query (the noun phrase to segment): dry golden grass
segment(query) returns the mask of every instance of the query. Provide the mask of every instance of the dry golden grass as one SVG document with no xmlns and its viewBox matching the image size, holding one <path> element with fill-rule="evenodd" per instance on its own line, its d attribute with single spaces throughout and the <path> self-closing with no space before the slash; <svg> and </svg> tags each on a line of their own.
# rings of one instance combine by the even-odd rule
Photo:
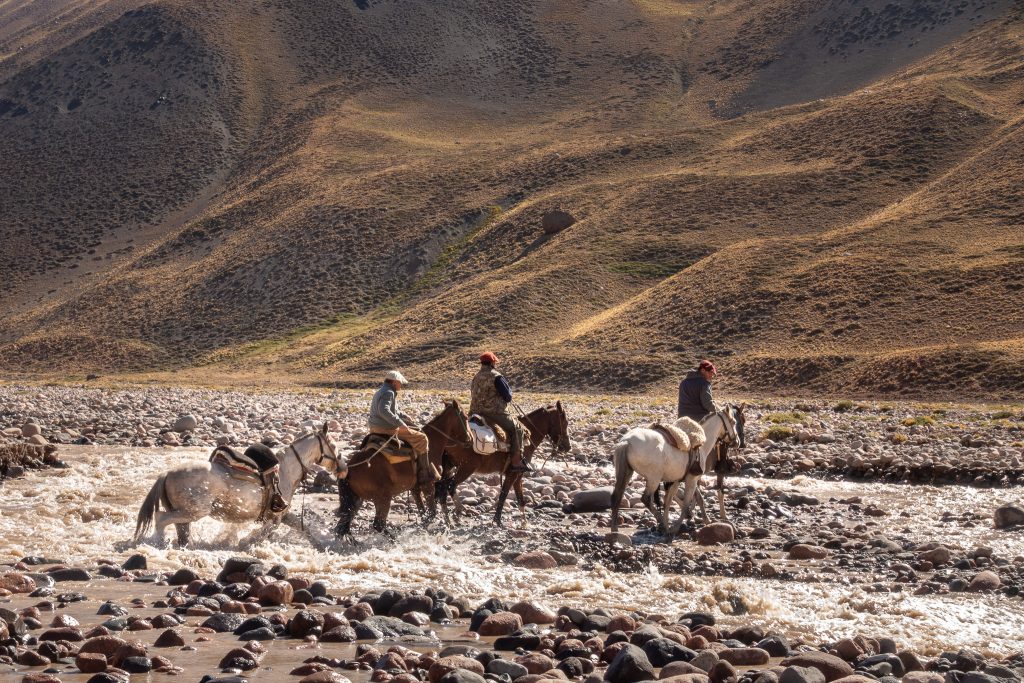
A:
<svg viewBox="0 0 1024 683">
<path fill-rule="evenodd" d="M 1 299 L 0 365 L 11 372 L 180 371 L 227 378 L 272 377 L 302 382 L 359 382 L 395 364 L 420 380 L 461 385 L 485 345 L 504 356 L 517 383 L 552 388 L 669 391 L 682 369 L 701 356 L 714 357 L 732 390 L 1017 397 L 1024 385 L 1024 210 L 1020 103 L 1024 98 L 1020 10 L 1005 0 L 896 5 L 873 0 L 855 6 L 792 0 L 750 3 L 655 0 L 596 5 L 578 0 L 481 5 L 467 0 L 395 6 L 378 1 L 282 0 L 257 6 L 165 0 L 123 15 L 130 3 L 82 3 L 63 31 L 55 32 L 44 7 L 0 5 L 0 42 L 0 62 L 0 141 L 3 250 L 0 275 L 10 286 Z M 553 208 L 571 211 L 579 222 L 555 236 L 543 234 L 540 217 Z"/>
</svg>

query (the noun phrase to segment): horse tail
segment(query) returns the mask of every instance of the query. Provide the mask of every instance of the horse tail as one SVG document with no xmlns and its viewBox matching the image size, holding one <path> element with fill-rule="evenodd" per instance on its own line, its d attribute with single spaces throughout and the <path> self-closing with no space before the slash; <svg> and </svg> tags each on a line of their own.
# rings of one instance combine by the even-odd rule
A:
<svg viewBox="0 0 1024 683">
<path fill-rule="evenodd" d="M 620 501 L 624 494 L 625 488 L 633 472 L 632 468 L 629 464 L 628 459 L 629 442 L 625 441 L 620 441 L 613 450 L 612 461 L 614 466 L 616 479 L 612 499 L 614 501 Z"/>
<path fill-rule="evenodd" d="M 156 513 L 159 512 L 161 501 L 166 507 L 168 503 L 165 488 L 167 473 L 158 478 L 141 505 L 137 519 L 137 524 L 133 541 L 138 542 L 149 532 L 152 527 Z"/>
</svg>

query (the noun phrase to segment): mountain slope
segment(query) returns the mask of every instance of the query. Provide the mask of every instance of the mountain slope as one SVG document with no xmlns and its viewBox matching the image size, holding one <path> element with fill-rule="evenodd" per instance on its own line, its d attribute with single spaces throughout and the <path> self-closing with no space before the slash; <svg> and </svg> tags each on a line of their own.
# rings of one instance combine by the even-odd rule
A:
<svg viewBox="0 0 1024 683">
<path fill-rule="evenodd" d="M 1024 263 L 1020 194 L 1021 17 L 1013 2 L 970 0 L 904 6 L 880 2 L 638 0 L 630 3 L 538 0 L 499 6 L 452 0 L 421 6 L 387 0 L 228 3 L 163 0 L 142 6 L 84 3 L 66 20 L 4 6 L 22 25 L 0 39 L 25 48 L 0 63 L 0 157 L 12 160 L 0 174 L 0 232 L 9 248 L 0 255 L 0 276 L 12 284 L 1 300 L 0 365 L 16 371 L 153 370 L 203 366 L 206 372 L 284 372 L 311 381 L 361 381 L 394 364 L 439 383 L 463 376 L 484 345 L 506 356 L 519 381 L 541 386 L 640 388 L 659 384 L 701 355 L 715 357 L 735 389 L 935 393 L 965 386 L 974 395 L 1016 395 L 1024 351 L 1021 291 Z M 578 222 L 555 235 L 540 229 L 545 212 L 569 210 Z"/>
</svg>

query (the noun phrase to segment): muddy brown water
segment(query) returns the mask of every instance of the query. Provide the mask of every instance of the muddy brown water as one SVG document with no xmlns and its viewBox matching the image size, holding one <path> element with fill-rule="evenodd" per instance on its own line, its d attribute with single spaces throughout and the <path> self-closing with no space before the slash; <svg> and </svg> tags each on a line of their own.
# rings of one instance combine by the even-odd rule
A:
<svg viewBox="0 0 1024 683">
<path fill-rule="evenodd" d="M 187 549 L 129 545 L 139 504 L 156 477 L 171 466 L 207 459 L 207 449 L 139 449 L 123 447 L 73 447 L 62 451 L 72 468 L 34 472 L 0 486 L 0 563 L 11 563 L 27 555 L 42 555 L 72 564 L 142 552 L 152 569 L 194 568 L 206 575 L 215 574 L 227 556 L 243 554 L 286 565 L 293 574 L 327 580 L 334 595 L 344 596 L 384 587 L 407 589 L 436 587 L 480 601 L 493 596 L 506 600 L 535 599 L 553 608 L 566 605 L 677 614 L 689 610 L 710 610 L 723 624 L 755 623 L 814 644 L 856 634 L 893 636 L 901 646 L 929 655 L 966 646 L 990 656 L 1003 656 L 1021 648 L 1024 619 L 1022 601 L 1003 596 L 963 594 L 921 596 L 868 592 L 842 581 L 807 583 L 758 579 L 661 574 L 653 568 L 642 574 L 615 573 L 601 566 L 529 570 L 490 561 L 471 548 L 472 537 L 421 530 L 410 525 L 393 542 L 371 539 L 357 551 L 320 550 L 302 531 L 280 527 L 266 540 L 246 545 L 254 527 L 203 520 L 193 527 L 194 546 Z M 1022 534 L 942 524 L 943 512 L 991 511 L 999 502 L 1024 500 L 1020 490 L 996 491 L 958 487 L 923 487 L 824 481 L 803 477 L 786 482 L 730 479 L 730 485 L 750 484 L 795 490 L 822 498 L 860 496 L 890 511 L 878 530 L 904 533 L 920 540 L 937 540 L 962 549 L 989 544 L 1004 558 L 1024 555 Z M 99 600 L 144 598 L 148 604 L 167 595 L 167 586 L 100 580 L 59 586 L 85 593 L 90 599 L 65 609 L 87 628 L 106 619 L 95 614 Z M 268 643 L 269 654 L 250 680 L 277 680 L 309 656 L 352 657 L 352 646 L 282 640 Z M 184 668 L 188 680 L 216 670 L 217 661 L 236 640 L 226 635 L 213 635 L 194 652 L 172 650 L 165 655 Z M 313 538 L 329 539 L 335 495 L 307 495 Z M 443 641 L 462 641 L 464 626 L 436 630 Z M 16 596 L 0 604 L 13 609 L 37 603 L 38 599 Z M 356 527 L 367 537 L 368 511 L 362 511 Z M 731 612 L 738 597 L 749 612 L 739 617 Z M 130 634 L 150 643 L 160 630 Z M 19 673 L 0 669 L 0 680 L 18 680 Z M 577 465 L 555 464 L 569 473 L 580 472 Z M 166 610 L 144 609 L 139 612 L 154 615 Z M 190 627 L 203 619 L 189 618 Z M 349 671 L 355 681 L 363 674 Z"/>
</svg>

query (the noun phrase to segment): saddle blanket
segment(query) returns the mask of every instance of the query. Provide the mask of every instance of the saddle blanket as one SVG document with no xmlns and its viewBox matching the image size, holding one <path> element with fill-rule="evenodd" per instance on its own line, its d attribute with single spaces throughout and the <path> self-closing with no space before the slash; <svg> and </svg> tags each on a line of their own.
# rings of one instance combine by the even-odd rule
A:
<svg viewBox="0 0 1024 683">
<path fill-rule="evenodd" d="M 473 448 L 476 453 L 482 455 L 489 455 L 501 451 L 507 451 L 509 447 L 507 436 L 499 426 L 489 424 L 482 416 L 475 414 L 469 417 L 469 426 L 473 444 Z"/>
<path fill-rule="evenodd" d="M 249 457 L 229 446 L 218 446 L 211 455 L 210 462 L 214 464 L 220 463 L 227 468 L 229 474 L 234 478 L 254 480 L 262 485 L 262 477 L 258 465 Z"/>
<path fill-rule="evenodd" d="M 371 433 L 366 436 L 360 445 L 359 450 L 369 447 L 375 451 L 383 446 L 377 457 L 383 456 L 390 464 L 395 464 L 412 461 L 416 455 L 409 444 L 395 436 Z"/>
<path fill-rule="evenodd" d="M 690 441 L 689 437 L 685 432 L 674 425 L 668 425 L 655 423 L 650 426 L 652 430 L 657 431 L 665 437 L 669 444 L 678 450 L 685 452 L 689 452 L 690 448 Z"/>
</svg>

